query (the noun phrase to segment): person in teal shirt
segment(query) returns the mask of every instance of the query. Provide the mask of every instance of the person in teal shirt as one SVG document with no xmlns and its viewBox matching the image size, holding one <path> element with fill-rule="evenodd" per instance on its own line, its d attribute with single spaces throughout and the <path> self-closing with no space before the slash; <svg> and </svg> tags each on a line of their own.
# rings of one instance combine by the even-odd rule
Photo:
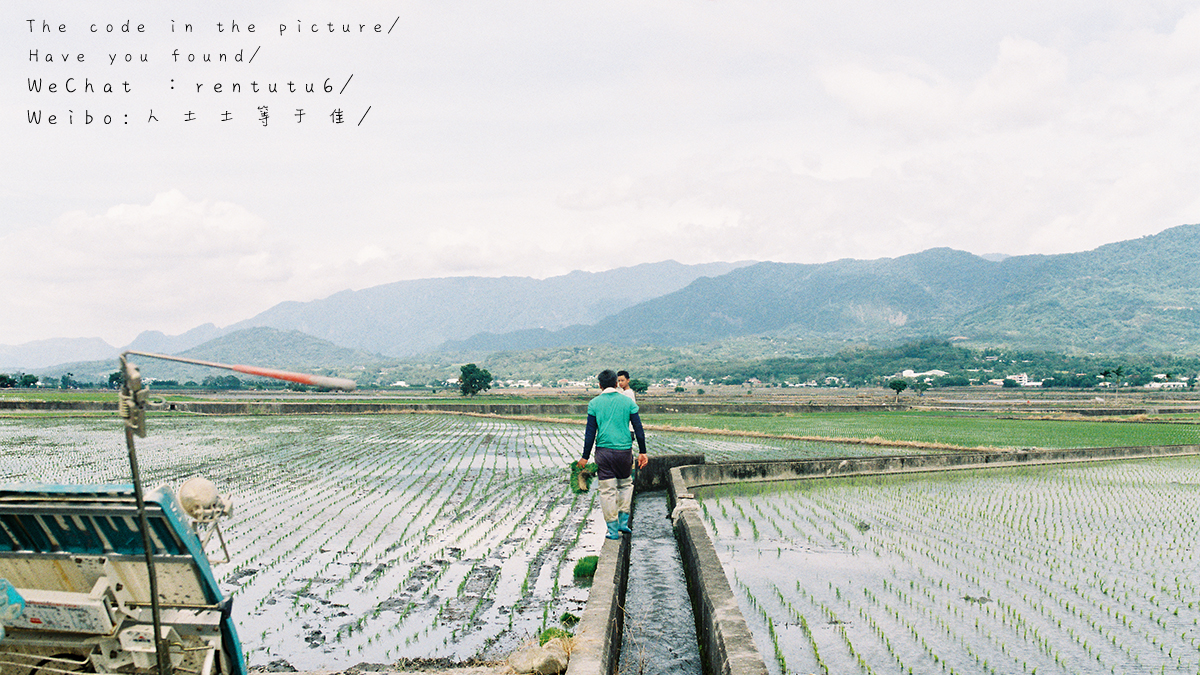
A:
<svg viewBox="0 0 1200 675">
<path fill-rule="evenodd" d="M 617 389 L 617 374 L 608 368 L 597 376 L 602 392 L 589 402 L 583 453 L 578 465 L 585 468 L 594 445 L 596 452 L 597 474 L 602 513 L 607 527 L 607 538 L 618 539 L 621 533 L 631 533 L 630 518 L 633 488 L 632 469 L 633 465 L 632 442 L 629 431 L 631 424 L 639 447 L 637 463 L 639 469 L 644 468 L 648 461 L 645 438 L 636 403 Z"/>
</svg>

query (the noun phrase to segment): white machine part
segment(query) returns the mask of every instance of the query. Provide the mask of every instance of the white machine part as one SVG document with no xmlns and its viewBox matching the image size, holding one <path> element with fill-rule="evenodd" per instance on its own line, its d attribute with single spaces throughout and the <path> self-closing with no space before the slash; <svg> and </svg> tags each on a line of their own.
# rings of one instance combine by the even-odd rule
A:
<svg viewBox="0 0 1200 675">
<path fill-rule="evenodd" d="M 193 476 L 180 485 L 178 497 L 180 504 L 192 521 L 192 526 L 207 552 L 208 543 L 215 532 L 225 558 L 216 560 L 210 556 L 209 561 L 215 564 L 229 562 L 230 557 L 219 526 L 219 518 L 232 516 L 233 510 L 232 501 L 226 496 L 219 493 L 214 483 L 200 476 Z"/>
<path fill-rule="evenodd" d="M 185 481 L 180 487 L 178 497 L 181 505 L 186 513 L 197 522 L 211 522 L 223 517 L 232 516 L 232 502 L 225 496 L 219 494 L 216 486 L 211 481 L 199 476 L 193 476 Z"/>
<path fill-rule="evenodd" d="M 10 627 L 44 631 L 57 631 L 71 633 L 98 634 L 110 634 L 115 627 L 108 595 L 108 578 L 100 578 L 90 594 L 86 594 L 37 589 L 16 589 L 25 602 L 24 610 L 18 616 L 4 622 Z"/>
<path fill-rule="evenodd" d="M 21 642 L 38 647 L 46 654 L 78 654 L 81 647 L 90 654 L 81 661 L 69 661 L 64 663 L 86 663 L 89 659 L 96 672 L 111 673 L 133 668 L 139 671 L 152 670 L 158 665 L 152 624 L 136 621 L 150 621 L 148 607 L 128 605 L 129 593 L 122 583 L 112 584 L 110 578 L 118 578 L 112 564 L 106 561 L 102 565 L 112 576 L 101 576 L 88 594 L 25 588 L 13 589 L 23 601 L 23 612 L 11 612 L 3 617 L 4 626 L 23 630 Z M 186 666 L 185 670 L 203 675 L 212 675 L 221 640 L 219 628 L 221 613 L 219 609 L 194 608 L 190 609 L 168 609 L 163 614 L 162 636 L 169 646 L 169 657 L 173 667 Z M 0 661 L 4 666 L 20 665 L 25 662 L 9 652 Z M 42 667 L 43 671 L 50 672 L 52 667 Z M 30 666 L 37 660 L 31 657 Z"/>
<path fill-rule="evenodd" d="M 139 624 L 121 630 L 118 636 L 118 641 L 122 649 L 131 655 L 134 666 L 140 669 L 147 669 L 156 665 L 156 646 L 153 636 L 153 625 Z M 171 646 L 170 653 L 171 665 L 176 668 L 183 659 L 183 646 L 179 635 L 173 627 L 163 625 L 161 636 Z"/>
</svg>

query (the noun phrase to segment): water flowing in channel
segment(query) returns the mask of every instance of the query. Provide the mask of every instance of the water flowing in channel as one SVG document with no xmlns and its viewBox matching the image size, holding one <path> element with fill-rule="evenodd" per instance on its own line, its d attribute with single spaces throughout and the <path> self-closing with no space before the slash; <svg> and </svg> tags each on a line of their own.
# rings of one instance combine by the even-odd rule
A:
<svg viewBox="0 0 1200 675">
<path fill-rule="evenodd" d="M 666 494 L 660 491 L 639 494 L 636 498 L 630 568 L 626 599 L 626 615 L 619 673 L 623 675 L 655 674 L 672 675 L 701 675 L 702 670 L 693 613 L 676 540 L 668 514 Z"/>
</svg>

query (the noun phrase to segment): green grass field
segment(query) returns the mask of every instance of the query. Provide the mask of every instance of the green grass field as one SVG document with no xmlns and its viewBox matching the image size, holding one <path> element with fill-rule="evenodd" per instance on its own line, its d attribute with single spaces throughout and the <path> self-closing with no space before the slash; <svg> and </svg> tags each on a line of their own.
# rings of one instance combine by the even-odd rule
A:
<svg viewBox="0 0 1200 675">
<path fill-rule="evenodd" d="M 643 414 L 644 423 L 684 429 L 695 428 L 785 437 L 814 437 L 824 439 L 880 439 L 902 443 L 935 443 L 960 447 L 1057 448 L 1190 444 L 1200 442 L 1200 416 L 1194 413 L 1161 415 L 1131 419 L 1103 419 L 1064 415 L 1061 419 L 1038 418 L 1029 413 L 1015 412 L 910 410 L 890 412 L 823 412 L 756 415 L 734 414 Z M 66 401 L 101 401 L 112 404 L 113 412 L 5 410 L 1 417 L 88 417 L 115 414 L 116 392 L 101 390 L 0 390 L 0 401 L 25 400 Z M 587 397 L 538 397 L 519 393 L 493 394 L 472 398 L 443 393 L 418 395 L 422 403 L 444 405 L 446 410 L 454 410 L 461 404 L 479 403 L 534 404 L 581 402 Z M 235 396 L 174 392 L 152 392 L 152 398 L 174 402 L 201 399 L 319 401 L 342 400 L 340 396 L 289 392 L 238 392 Z M 383 392 L 361 392 L 344 400 L 387 400 L 393 397 L 412 398 Z M 581 415 L 538 415 L 545 418 L 581 421 Z"/>
<path fill-rule="evenodd" d="M 118 395 L 115 391 L 90 389 L 78 390 L 43 389 L 13 389 L 0 389 L 0 400 L 35 401 L 111 401 L 115 404 Z"/>
<path fill-rule="evenodd" d="M 869 413 L 813 413 L 747 417 L 740 416 L 678 414 L 646 414 L 642 420 L 648 424 L 705 428 L 789 436 L 814 436 L 832 438 L 881 438 L 894 441 L 944 443 L 967 447 L 981 446 L 1058 448 L 1190 444 L 1200 442 L 1200 425 L 1167 422 L 1019 419 L 958 413 L 905 411 Z"/>
</svg>

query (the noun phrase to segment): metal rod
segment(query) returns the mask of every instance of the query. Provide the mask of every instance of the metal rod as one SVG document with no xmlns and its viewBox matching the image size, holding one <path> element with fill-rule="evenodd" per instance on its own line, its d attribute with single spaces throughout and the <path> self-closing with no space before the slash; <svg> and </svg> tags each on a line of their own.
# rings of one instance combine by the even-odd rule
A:
<svg viewBox="0 0 1200 675">
<path fill-rule="evenodd" d="M 172 675 L 169 646 L 162 635 L 161 611 L 151 538 L 136 456 L 134 438 L 136 434 L 145 435 L 144 418 L 144 392 L 136 367 L 128 367 L 126 356 L 133 355 L 236 371 L 247 374 L 295 382 L 324 388 L 354 391 L 356 384 L 350 379 L 313 375 L 241 365 L 232 365 L 147 352 L 130 350 L 121 354 L 122 372 L 126 379 L 120 399 L 121 416 L 125 418 L 126 439 L 149 580 L 155 647 L 159 675 Z M 224 549 L 224 541 L 221 535 L 221 541 Z"/>
<path fill-rule="evenodd" d="M 149 527 L 134 444 L 134 430 L 127 425 L 125 429 L 127 445 L 141 532 L 145 554 L 150 590 L 153 627 L 159 675 L 170 675 L 172 672 L 169 655 L 169 647 L 162 635 L 161 614 L 157 578 Z"/>
<path fill-rule="evenodd" d="M 129 350 L 122 355 L 134 355 L 235 371 L 247 374 L 294 382 L 323 388 L 353 391 L 356 387 L 356 383 L 351 379 L 314 375 L 245 365 L 231 364 L 226 364 L 182 357 L 165 355 L 154 353 Z"/>
</svg>

